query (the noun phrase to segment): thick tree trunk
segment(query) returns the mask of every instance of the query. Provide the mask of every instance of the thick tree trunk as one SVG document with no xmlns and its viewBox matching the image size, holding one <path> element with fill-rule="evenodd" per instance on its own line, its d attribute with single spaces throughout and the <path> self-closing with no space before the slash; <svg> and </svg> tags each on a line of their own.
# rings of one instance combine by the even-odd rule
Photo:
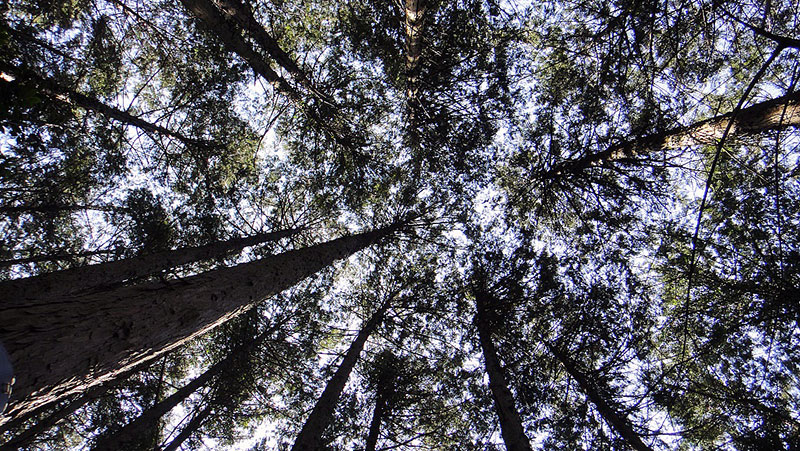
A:
<svg viewBox="0 0 800 451">
<path fill-rule="evenodd" d="M 163 451 L 174 451 L 196 431 L 200 428 L 206 419 L 212 412 L 212 406 L 210 403 L 198 413 L 194 415 L 190 421 L 181 431 L 176 438 L 163 448 Z"/>
<path fill-rule="evenodd" d="M 404 226 L 402 221 L 387 227 L 272 256 L 233 267 L 217 269 L 176 281 L 140 284 L 99 293 L 58 297 L 31 306 L 19 305 L 0 309 L 0 339 L 8 350 L 15 368 L 17 380 L 9 410 L 0 423 L 31 410 L 113 379 L 132 366 L 150 361 L 248 310 L 259 303 L 339 260 L 348 256 L 387 236 Z"/>
<path fill-rule="evenodd" d="M 540 175 L 544 178 L 554 178 L 563 173 L 577 173 L 590 167 L 617 160 L 634 158 L 659 151 L 701 145 L 713 144 L 720 139 L 730 120 L 731 112 L 683 127 L 677 127 L 665 132 L 641 137 L 612 146 L 603 151 L 580 158 L 559 163 Z M 741 110 L 736 116 L 729 134 L 748 135 L 759 134 L 771 130 L 800 126 L 800 91 L 785 96 L 756 104 Z"/>
<path fill-rule="evenodd" d="M 188 146 L 217 147 L 212 143 L 189 138 L 182 134 L 170 130 L 162 126 L 157 125 L 114 107 L 105 104 L 97 99 L 64 86 L 53 80 L 41 76 L 30 70 L 18 67 L 0 60 L 0 69 L 14 77 L 17 81 L 32 83 L 41 93 L 71 105 L 80 107 L 84 109 L 93 111 L 125 124 L 134 126 L 146 132 L 170 137 L 179 141 Z"/>
<path fill-rule="evenodd" d="M 545 341 L 545 345 L 551 353 L 562 365 L 570 376 L 575 379 L 583 392 L 595 406 L 601 415 L 609 425 L 612 428 L 622 437 L 623 437 L 632 448 L 638 451 L 652 451 L 652 449 L 643 442 L 641 438 L 633 429 L 625 417 L 621 414 L 615 411 L 613 407 L 607 402 L 587 376 L 578 369 L 574 362 L 556 347 Z"/>
<path fill-rule="evenodd" d="M 531 451 L 530 441 L 525 433 L 520 416 L 514 405 L 513 395 L 509 389 L 494 344 L 491 339 L 491 328 L 487 318 L 487 309 L 491 303 L 491 299 L 487 293 L 475 290 L 476 305 L 477 309 L 475 320 L 479 335 L 479 339 L 484 358 L 485 367 L 489 380 L 489 386 L 499 419 L 504 443 L 509 451 Z"/>
<path fill-rule="evenodd" d="M 405 37 L 406 68 L 408 87 L 408 95 L 409 99 L 416 99 L 417 93 L 417 77 L 422 45 L 421 41 L 424 15 L 426 10 L 425 0 L 405 0 L 404 5 L 404 13 L 405 19 L 404 23 Z"/>
<path fill-rule="evenodd" d="M 388 300 L 374 313 L 361 330 L 345 355 L 342 362 L 333 376 L 328 382 L 325 388 L 307 419 L 294 444 L 291 451 L 314 451 L 319 449 L 322 434 L 324 430 L 330 423 L 337 402 L 368 338 L 383 320 L 384 315 L 389 306 Z"/>
<path fill-rule="evenodd" d="M 94 291 L 102 287 L 129 280 L 156 274 L 162 271 L 190 263 L 223 256 L 229 252 L 290 236 L 303 229 L 288 229 L 274 232 L 258 234 L 247 237 L 239 237 L 202 246 L 177 249 L 59 271 L 26 278 L 0 282 L 0 298 L 3 302 L 0 310 L 15 305 L 29 306 L 51 302 L 53 297 L 82 292 Z"/>
<path fill-rule="evenodd" d="M 232 362 L 240 358 L 262 343 L 275 332 L 281 323 L 263 332 L 249 343 L 232 352 L 225 358 L 213 365 L 200 375 L 168 397 L 147 409 L 135 419 L 114 433 L 98 441 L 92 449 L 98 451 L 120 449 L 127 449 L 126 445 L 136 440 L 144 433 L 155 425 L 163 416 L 198 390 L 207 385 L 218 375 L 231 366 Z"/>
<path fill-rule="evenodd" d="M 0 447 L 0 451 L 14 451 L 22 448 L 26 446 L 34 439 L 72 414 L 80 408 L 89 402 L 100 397 L 110 389 L 122 382 L 130 375 L 140 370 L 139 366 L 129 370 L 118 379 L 106 384 L 99 385 L 83 393 L 45 417 L 36 421 L 32 426 L 14 437 Z M 0 425 L 0 432 L 19 427 L 31 418 L 47 408 L 43 405 L 41 408 L 31 412 L 26 415 L 17 417 L 12 421 Z"/>
</svg>

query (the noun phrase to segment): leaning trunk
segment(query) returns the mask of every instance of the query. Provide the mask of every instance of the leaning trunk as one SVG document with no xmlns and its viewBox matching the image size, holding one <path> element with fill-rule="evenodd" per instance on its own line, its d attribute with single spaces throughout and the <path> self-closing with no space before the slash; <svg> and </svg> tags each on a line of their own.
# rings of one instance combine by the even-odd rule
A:
<svg viewBox="0 0 800 451">
<path fill-rule="evenodd" d="M 64 270 L 21 279 L 0 282 L 0 299 L 4 299 L 4 307 L 15 305 L 31 305 L 51 302 L 53 296 L 59 296 L 84 291 L 160 273 L 162 271 L 190 263 L 223 256 L 229 252 L 251 246 L 280 239 L 297 233 L 301 229 L 288 229 L 279 231 L 221 241 L 202 246 L 177 249 Z"/>
<path fill-rule="evenodd" d="M 175 407 L 201 388 L 207 385 L 220 373 L 231 366 L 233 362 L 245 355 L 265 341 L 283 323 L 279 323 L 265 331 L 248 343 L 227 355 L 225 358 L 213 365 L 203 373 L 165 399 L 150 407 L 135 419 L 114 433 L 98 441 L 92 449 L 97 450 L 127 449 L 128 445 L 135 442 L 147 431 L 154 427 L 161 418 Z"/>
<path fill-rule="evenodd" d="M 150 361 L 248 310 L 269 297 L 294 285 L 305 278 L 385 237 L 401 227 L 401 222 L 385 228 L 338 239 L 321 244 L 276 255 L 233 267 L 217 269 L 179 280 L 127 286 L 110 291 L 77 296 L 56 297 L 46 302 L 28 306 L 23 304 L 0 309 L 3 320 L 0 324 L 0 340 L 9 352 L 16 371 L 15 395 L 5 420 L 115 378 L 132 366 Z"/>
<path fill-rule="evenodd" d="M 524 431 L 520 416 L 515 407 L 513 396 L 508 387 L 494 344 L 491 339 L 491 328 L 487 318 L 487 308 L 491 301 L 488 294 L 475 290 L 475 294 L 477 310 L 475 321 L 478 330 L 480 343 L 483 354 L 486 371 L 489 378 L 489 386 L 500 423 L 502 436 L 507 449 L 511 451 L 531 451 L 530 442 Z"/>
<path fill-rule="evenodd" d="M 721 138 L 731 119 L 732 113 L 717 116 L 685 127 L 676 127 L 665 132 L 641 137 L 612 146 L 603 151 L 557 164 L 542 174 L 543 178 L 554 178 L 563 173 L 577 173 L 590 167 L 613 161 L 635 158 L 659 151 L 675 149 L 692 146 L 713 144 Z M 759 103 L 743 109 L 736 114 L 729 134 L 750 135 L 759 134 L 771 130 L 800 126 L 800 91 L 779 98 Z"/>
<path fill-rule="evenodd" d="M 382 386 L 378 388 L 378 391 L 376 397 L 376 403 L 370 425 L 367 439 L 365 445 L 365 451 L 375 451 L 380 433 L 380 428 L 383 418 L 387 403 L 387 398 L 385 394 L 386 388 Z"/>
<path fill-rule="evenodd" d="M 292 451 L 314 451 L 320 449 L 321 435 L 330 422 L 337 402 L 368 338 L 381 322 L 386 311 L 389 306 L 389 302 L 385 302 L 361 330 L 347 352 L 342 362 L 333 376 L 329 381 L 305 423 L 294 444 Z"/>
<path fill-rule="evenodd" d="M 206 419 L 212 412 L 212 406 L 210 403 L 202 410 L 193 417 L 190 421 L 172 441 L 162 449 L 165 451 L 173 451 L 177 449 L 195 432 L 200 428 Z"/>
<path fill-rule="evenodd" d="M 652 449 L 645 444 L 640 437 L 633 429 L 625 417 L 614 409 L 599 392 L 596 387 L 583 372 L 580 371 L 575 364 L 569 357 L 554 346 L 547 342 L 544 343 L 554 357 L 560 362 L 571 377 L 576 380 L 584 393 L 595 406 L 600 414 L 611 427 L 622 437 L 623 437 L 632 448 L 638 451 L 652 451 Z"/>
</svg>

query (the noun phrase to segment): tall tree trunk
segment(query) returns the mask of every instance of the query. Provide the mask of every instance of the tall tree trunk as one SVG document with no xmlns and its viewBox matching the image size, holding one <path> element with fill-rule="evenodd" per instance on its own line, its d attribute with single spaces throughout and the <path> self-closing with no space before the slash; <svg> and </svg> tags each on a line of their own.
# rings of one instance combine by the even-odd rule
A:
<svg viewBox="0 0 800 451">
<path fill-rule="evenodd" d="M 297 83 L 319 99 L 324 102 L 332 105 L 332 100 L 315 86 L 308 74 L 297 64 L 291 56 L 280 47 L 278 42 L 272 37 L 256 19 L 248 5 L 239 0 L 213 0 L 223 14 L 234 21 L 249 34 L 259 47 L 263 50 L 285 70 L 286 70 Z"/>
<path fill-rule="evenodd" d="M 229 252 L 294 235 L 303 229 L 289 229 L 267 233 L 263 233 L 245 237 L 239 237 L 202 246 L 182 248 L 134 257 L 43 274 L 31 277 L 0 282 L 0 297 L 4 302 L 0 310 L 15 305 L 24 305 L 28 307 L 32 305 L 50 303 L 53 297 L 82 292 L 93 291 L 97 288 L 129 280 L 156 274 L 162 271 L 190 263 L 223 256 Z"/>
<path fill-rule="evenodd" d="M 272 335 L 285 322 L 281 322 L 264 331 L 248 343 L 229 353 L 226 357 L 210 367 L 202 374 L 163 400 L 152 406 L 143 412 L 135 419 L 114 433 L 99 440 L 92 449 L 98 451 L 105 450 L 126 449 L 126 445 L 136 440 L 146 431 L 151 428 L 167 413 L 201 388 L 209 384 L 212 380 L 226 369 L 231 367 L 232 362 L 246 355 Z"/>
<path fill-rule="evenodd" d="M 21 264 L 58 261 L 71 260 L 99 255 L 118 254 L 124 252 L 124 248 L 113 248 L 111 249 L 103 249 L 92 251 L 87 251 L 71 253 L 64 252 L 50 255 L 42 255 L 4 260 L 0 260 L 0 267 L 6 267 Z"/>
<path fill-rule="evenodd" d="M 376 404 L 373 413 L 365 446 L 365 451 L 375 451 L 380 433 L 380 428 L 387 405 L 386 387 L 379 385 L 376 396 Z"/>
<path fill-rule="evenodd" d="M 42 76 L 29 69 L 18 67 L 4 61 L 0 60 L 0 69 L 14 77 L 17 81 L 31 83 L 43 94 L 68 104 L 92 111 L 125 124 L 134 126 L 144 131 L 169 137 L 177 140 L 188 146 L 199 146 L 209 148 L 218 147 L 215 144 L 208 142 L 190 138 L 182 134 L 152 123 L 112 106 L 106 104 L 97 99 L 64 86 L 53 80 Z"/>
<path fill-rule="evenodd" d="M 53 298 L 49 302 L 0 308 L 0 338 L 9 352 L 17 377 L 13 399 L 6 416 L 0 419 L 1 423 L 36 408 L 113 379 L 132 366 L 152 360 L 248 310 L 259 303 L 339 260 L 358 251 L 404 227 L 406 222 L 401 221 L 383 228 L 272 256 L 233 267 L 217 269 L 176 281 L 149 283 L 122 287 L 111 291 Z"/>
<path fill-rule="evenodd" d="M 641 438 L 633 429 L 626 418 L 622 414 L 618 413 L 600 393 L 594 383 L 592 383 L 586 375 L 578 369 L 574 362 L 565 354 L 548 342 L 543 340 L 545 345 L 551 353 L 562 365 L 570 376 L 577 381 L 581 389 L 590 401 L 594 404 L 598 411 L 608 424 L 622 437 L 623 437 L 632 448 L 638 451 L 652 451 L 652 449 L 643 442 Z"/>
<path fill-rule="evenodd" d="M 14 451 L 22 448 L 26 446 L 35 438 L 48 430 L 89 402 L 100 397 L 110 389 L 122 382 L 129 376 L 140 370 L 142 368 L 134 367 L 117 379 L 108 383 L 96 386 L 76 397 L 65 405 L 57 409 L 44 418 L 39 419 L 30 427 L 9 440 L 0 447 L 0 451 Z M 0 432 L 13 429 L 19 427 L 31 418 L 47 408 L 43 406 L 38 409 L 34 410 L 23 416 L 18 416 L 12 421 L 0 425 Z"/>
<path fill-rule="evenodd" d="M 213 405 L 209 404 L 198 413 L 195 414 L 190 421 L 172 441 L 162 449 L 164 451 L 174 451 L 196 431 L 201 427 L 205 420 L 212 412 Z"/>
<path fill-rule="evenodd" d="M 269 63 L 246 42 L 237 26 L 229 21 L 211 0 L 181 0 L 185 7 L 224 43 L 227 48 L 238 55 L 247 62 L 254 71 L 268 82 L 279 92 L 288 98 L 318 127 L 325 132 L 339 144 L 351 151 L 357 151 L 356 138 L 352 133 L 340 129 L 339 124 L 321 115 L 318 110 L 308 105 L 296 88 L 272 69 Z"/>
<path fill-rule="evenodd" d="M 477 310 L 475 319 L 487 374 L 489 378 L 489 386 L 500 423 L 502 436 L 507 449 L 511 451 L 531 451 L 530 441 L 525 433 L 520 416 L 514 405 L 513 395 L 509 389 L 494 344 L 491 339 L 491 329 L 487 316 L 487 310 L 492 301 L 488 294 L 479 290 L 474 290 Z"/>
<path fill-rule="evenodd" d="M 422 47 L 421 40 L 423 25 L 423 21 L 426 10 L 425 0 L 404 0 L 404 23 L 405 39 L 406 69 L 408 88 L 407 93 L 409 100 L 413 99 L 416 100 L 417 94 L 417 84 L 418 70 Z"/>
<path fill-rule="evenodd" d="M 335 373 L 329 381 L 302 428 L 291 451 L 307 451 L 318 450 L 321 444 L 321 435 L 330 422 L 337 402 L 368 338 L 383 320 L 384 315 L 390 304 L 387 300 L 372 316 L 363 327 L 346 353 L 342 362 Z"/>
<path fill-rule="evenodd" d="M 720 139 L 730 120 L 731 113 L 727 113 L 683 127 L 677 127 L 664 132 L 629 140 L 612 146 L 603 151 L 579 158 L 558 163 L 540 175 L 544 178 L 554 178 L 565 172 L 577 173 L 590 167 L 612 161 L 633 158 L 655 152 L 691 146 L 712 144 Z M 800 91 L 785 96 L 759 103 L 743 109 L 736 115 L 730 134 L 748 135 L 759 134 L 771 130 L 800 126 Z"/>
</svg>

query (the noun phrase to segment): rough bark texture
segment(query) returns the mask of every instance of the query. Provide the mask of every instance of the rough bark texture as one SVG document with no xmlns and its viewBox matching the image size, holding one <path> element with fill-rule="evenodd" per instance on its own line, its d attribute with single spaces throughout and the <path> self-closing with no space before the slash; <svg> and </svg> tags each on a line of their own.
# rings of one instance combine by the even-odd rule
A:
<svg viewBox="0 0 800 451">
<path fill-rule="evenodd" d="M 487 294 L 475 289 L 475 294 L 477 310 L 475 320 L 479 335 L 479 339 L 484 358 L 485 367 L 489 380 L 489 386 L 499 419 L 504 443 L 509 451 L 531 451 L 530 441 L 524 431 L 521 419 L 514 405 L 513 395 L 509 389 L 494 344 L 491 339 L 491 328 L 487 318 L 487 307 L 492 303 Z"/>
<path fill-rule="evenodd" d="M 280 325 L 269 328 L 249 343 L 232 352 L 222 360 L 213 365 L 202 374 L 166 398 L 147 409 L 135 419 L 114 433 L 98 441 L 92 449 L 96 451 L 123 449 L 128 449 L 128 444 L 134 441 L 151 428 L 168 412 L 198 390 L 208 384 L 218 375 L 231 365 L 233 361 L 240 358 L 266 340 Z"/>
<path fill-rule="evenodd" d="M 426 9 L 425 0 L 405 0 L 404 5 L 405 20 L 404 24 L 405 36 L 406 69 L 408 80 L 408 97 L 411 99 L 416 99 L 417 93 L 417 84 L 418 68 L 421 54 L 422 40 L 423 20 Z"/>
<path fill-rule="evenodd" d="M 382 321 L 385 313 L 389 306 L 387 301 L 372 316 L 361 330 L 347 352 L 342 362 L 335 373 L 327 384 L 300 432 L 291 451 L 317 451 L 320 447 L 321 435 L 330 422 L 337 402 L 368 338 Z"/>
<path fill-rule="evenodd" d="M 228 252 L 290 236 L 301 229 L 288 229 L 279 231 L 221 241 L 202 246 L 177 249 L 59 271 L 26 278 L 0 282 L 0 299 L 4 300 L 0 310 L 16 305 L 30 306 L 50 302 L 53 296 L 58 296 L 81 292 L 116 283 L 156 274 L 162 271 L 190 263 L 223 256 Z"/>
<path fill-rule="evenodd" d="M 612 146 L 603 151 L 580 158 L 559 163 L 541 175 L 545 178 L 554 178 L 565 172 L 577 173 L 585 169 L 611 161 L 633 158 L 659 151 L 699 145 L 713 144 L 720 139 L 730 120 L 731 113 L 718 116 L 684 127 L 676 127 L 665 132 L 641 137 Z M 729 135 L 751 135 L 777 129 L 800 126 L 800 91 L 785 96 L 756 104 L 741 110 L 736 116 Z"/>
<path fill-rule="evenodd" d="M 55 81 L 41 76 L 30 70 L 22 68 L 0 61 L 0 69 L 22 82 L 33 83 L 40 92 L 48 96 L 74 106 L 93 111 L 126 124 L 131 125 L 150 133 L 159 134 L 170 137 L 190 146 L 216 147 L 211 143 L 190 138 L 159 125 L 151 123 L 131 114 L 114 107 L 105 104 L 97 99 L 61 85 Z"/>
<path fill-rule="evenodd" d="M 321 244 L 272 256 L 253 262 L 215 270 L 176 281 L 133 285 L 106 292 L 75 296 L 58 297 L 41 304 L 14 306 L 0 310 L 3 320 L 0 324 L 0 339 L 8 350 L 16 370 L 17 382 L 7 415 L 0 419 L 0 424 L 26 412 L 113 379 L 132 366 L 150 361 L 248 310 L 265 299 L 293 285 L 333 263 L 366 247 L 403 226 L 398 223 L 386 228 L 338 239 Z"/>
<path fill-rule="evenodd" d="M 632 448 L 638 451 L 652 451 L 652 449 L 643 442 L 641 438 L 633 429 L 625 417 L 621 414 L 617 413 L 614 409 L 604 398 L 599 392 L 595 384 L 591 382 L 587 376 L 577 368 L 573 361 L 558 349 L 545 341 L 546 346 L 553 355 L 562 365 L 570 376 L 577 381 L 581 389 L 590 401 L 594 404 L 598 411 L 608 424 L 622 437 L 623 437 Z"/>
</svg>

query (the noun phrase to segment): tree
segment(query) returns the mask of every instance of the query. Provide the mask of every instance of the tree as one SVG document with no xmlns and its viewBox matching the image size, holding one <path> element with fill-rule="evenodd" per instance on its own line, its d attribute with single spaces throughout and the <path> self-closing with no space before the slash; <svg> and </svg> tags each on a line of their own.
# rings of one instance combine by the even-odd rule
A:
<svg viewBox="0 0 800 451">
<path fill-rule="evenodd" d="M 267 297 L 289 287 L 331 264 L 391 234 L 404 224 L 398 222 L 382 229 L 342 238 L 326 243 L 277 255 L 254 262 L 195 275 L 172 284 L 174 289 L 164 291 L 161 283 L 135 285 L 101 293 L 62 298 L 62 302 L 51 302 L 29 306 L 14 306 L 4 310 L 9 323 L 5 324 L 0 335 L 12 358 L 18 375 L 16 390 L 20 400 L 9 411 L 10 416 L 19 415 L 39 406 L 56 401 L 69 394 L 114 378 L 115 374 L 141 362 L 151 360 L 190 339 L 241 313 Z M 39 352 L 48 364 L 44 367 L 25 358 L 30 352 Z M 71 342 L 65 343 L 60 330 L 64 327 L 76 328 Z M 160 311 L 159 315 L 137 318 L 136 312 L 154 308 Z M 95 343 L 76 355 L 73 343 Z M 164 321 L 163 325 L 152 323 L 157 316 Z M 41 332 L 31 335 L 31 327 Z M 72 355 L 71 359 L 63 359 L 63 355 Z M 74 307 L 65 308 L 63 301 Z M 149 351 L 142 351 L 144 344 Z"/>
</svg>

